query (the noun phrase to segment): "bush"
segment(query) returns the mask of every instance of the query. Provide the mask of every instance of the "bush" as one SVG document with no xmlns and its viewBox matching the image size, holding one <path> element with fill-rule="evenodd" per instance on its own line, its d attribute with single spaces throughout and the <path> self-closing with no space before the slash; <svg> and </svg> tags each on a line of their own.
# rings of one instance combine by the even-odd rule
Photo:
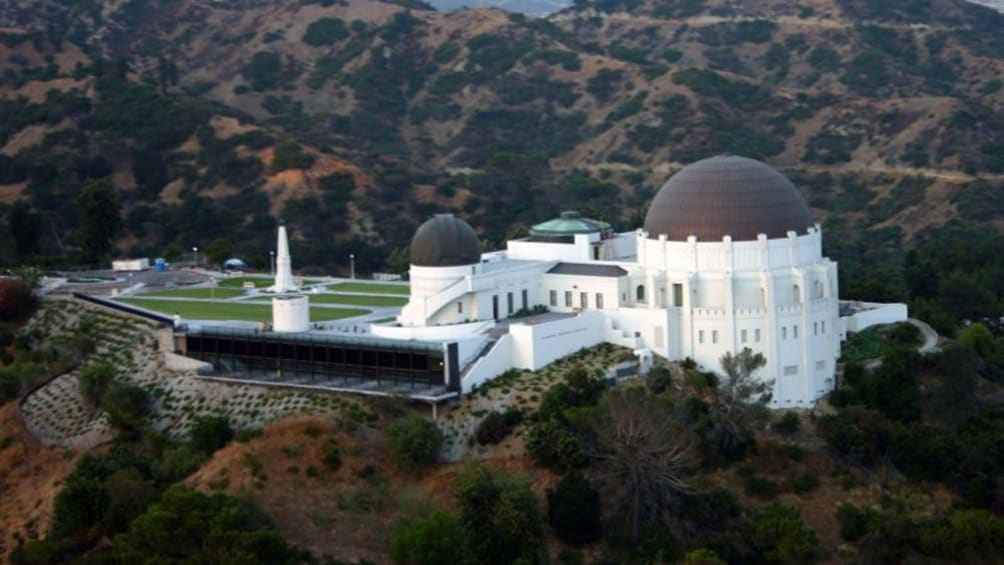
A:
<svg viewBox="0 0 1004 565">
<path fill-rule="evenodd" d="M 519 561 L 530 563 L 539 562 L 544 546 L 545 539 L 536 498 L 527 482 L 482 466 L 471 466 L 459 475 L 453 485 L 470 556 L 476 563 L 490 565 L 506 565 Z"/>
<path fill-rule="evenodd" d="M 547 491 L 548 513 L 548 520 L 556 535 L 563 541 L 573 544 L 585 544 L 599 539 L 601 532 L 600 513 L 601 509 L 598 491 L 579 472 L 572 472 L 561 479 L 555 487 Z"/>
<path fill-rule="evenodd" d="M 325 17 L 319 19 L 308 26 L 302 39 L 304 43 L 316 47 L 326 45 L 330 45 L 349 36 L 349 31 L 343 20 L 331 17 Z"/>
<path fill-rule="evenodd" d="M 93 406 L 99 406 L 101 399 L 108 389 L 115 377 L 115 370 L 111 365 L 102 362 L 89 365 L 82 370 L 80 375 L 79 384 L 81 395 Z"/>
<path fill-rule="evenodd" d="M 0 321 L 21 321 L 29 318 L 35 307 L 36 302 L 30 285 L 18 279 L 10 278 L 0 278 Z"/>
<path fill-rule="evenodd" d="M 775 428 L 784 435 L 790 436 L 796 433 L 800 428 L 800 419 L 797 413 L 793 412 L 788 412 L 775 424 Z"/>
<path fill-rule="evenodd" d="M 660 394 L 670 387 L 672 383 L 672 376 L 670 370 L 666 367 L 658 365 L 651 369 L 646 377 L 645 384 L 649 391 L 654 394 Z"/>
<path fill-rule="evenodd" d="M 526 430 L 525 437 L 526 449 L 537 464 L 556 470 L 565 470 L 582 466 L 586 460 L 584 448 L 579 437 L 567 428 L 563 423 L 552 420 L 536 423 Z"/>
<path fill-rule="evenodd" d="M 745 485 L 745 493 L 763 499 L 772 499 L 776 497 L 779 491 L 779 487 L 777 483 L 773 481 L 757 475 L 753 475 L 747 478 Z"/>
<path fill-rule="evenodd" d="M 428 421 L 415 413 L 390 425 L 387 430 L 387 438 L 390 445 L 391 456 L 395 464 L 403 469 L 414 470 L 433 464 L 437 461 L 443 439 L 442 433 L 435 423 Z"/>
<path fill-rule="evenodd" d="M 815 533 L 804 521 L 796 508 L 778 504 L 772 504 L 753 513 L 748 533 L 753 545 L 763 557 L 772 562 L 789 563 L 812 563 L 819 559 L 820 551 Z"/>
<path fill-rule="evenodd" d="M 459 518 L 443 511 L 435 511 L 428 515 L 398 525 L 393 531 L 391 545 L 391 557 L 397 563 L 403 565 L 426 565 L 459 564 L 464 562 L 464 532 Z"/>
<path fill-rule="evenodd" d="M 329 440 L 326 444 L 322 460 L 326 467 L 332 471 L 336 471 L 341 467 L 342 463 L 341 451 L 339 445 L 333 440 Z"/>
<path fill-rule="evenodd" d="M 816 489 L 820 486 L 820 480 L 816 474 L 809 472 L 793 477 L 790 481 L 792 489 L 796 494 L 801 495 L 806 494 Z"/>
<path fill-rule="evenodd" d="M 838 507 L 836 512 L 838 521 L 840 526 L 840 533 L 842 538 L 847 541 L 852 542 L 858 541 L 868 534 L 871 529 L 874 518 L 874 512 L 869 510 L 861 509 L 849 503 L 841 503 Z"/>
<path fill-rule="evenodd" d="M 193 424 L 191 432 L 191 443 L 193 448 L 205 454 L 210 455 L 230 442 L 234 437 L 234 432 L 227 418 L 223 416 L 204 416 L 196 419 Z"/>
<path fill-rule="evenodd" d="M 475 433 L 475 439 L 479 445 L 495 444 L 503 440 L 522 419 L 522 413 L 517 410 L 509 410 L 505 413 L 491 412 L 479 423 Z"/>
</svg>

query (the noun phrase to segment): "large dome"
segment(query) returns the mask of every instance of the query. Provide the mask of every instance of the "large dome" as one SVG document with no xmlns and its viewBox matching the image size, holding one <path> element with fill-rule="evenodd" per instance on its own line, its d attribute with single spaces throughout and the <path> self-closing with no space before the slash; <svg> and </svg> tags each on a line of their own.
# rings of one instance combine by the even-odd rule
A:
<svg viewBox="0 0 1004 565">
<path fill-rule="evenodd" d="M 653 199 L 645 218 L 644 228 L 652 239 L 664 234 L 671 240 L 685 240 L 692 234 L 702 241 L 719 241 L 728 234 L 734 240 L 755 240 L 761 232 L 769 238 L 784 238 L 789 230 L 803 234 L 814 222 L 804 198 L 787 178 L 766 164 L 752 159 L 731 155 L 722 155 L 701 160 L 683 168 L 667 180 Z"/>
<path fill-rule="evenodd" d="M 478 264 L 481 259 L 480 243 L 474 229 L 465 221 L 450 214 L 438 214 L 418 227 L 412 241 L 410 253 L 410 264 L 427 267 L 442 267 Z"/>
</svg>

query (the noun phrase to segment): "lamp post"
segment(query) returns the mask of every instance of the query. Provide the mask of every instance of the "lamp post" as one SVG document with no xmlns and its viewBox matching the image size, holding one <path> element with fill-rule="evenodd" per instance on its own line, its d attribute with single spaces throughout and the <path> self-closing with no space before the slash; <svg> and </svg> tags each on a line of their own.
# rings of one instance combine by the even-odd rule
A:
<svg viewBox="0 0 1004 565">
<path fill-rule="evenodd" d="M 193 246 L 192 251 L 193 251 L 194 263 L 196 268 L 198 268 L 199 263 L 198 258 L 198 247 Z"/>
<path fill-rule="evenodd" d="M 351 254 L 349 255 L 350 261 L 350 277 L 351 279 L 355 279 L 355 273 L 354 258 L 355 258 L 354 254 L 349 253 Z"/>
<path fill-rule="evenodd" d="M 269 251 L 270 261 L 270 276 L 274 277 L 275 275 L 275 253 L 274 249 Z"/>
</svg>

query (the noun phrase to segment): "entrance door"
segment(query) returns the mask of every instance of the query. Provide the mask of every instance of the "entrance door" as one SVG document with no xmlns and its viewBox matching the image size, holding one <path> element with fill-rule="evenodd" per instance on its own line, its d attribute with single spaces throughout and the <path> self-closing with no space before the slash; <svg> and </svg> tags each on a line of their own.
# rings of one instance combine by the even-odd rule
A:
<svg viewBox="0 0 1004 565">
<path fill-rule="evenodd" d="M 493 295 L 492 299 L 493 317 L 495 320 L 499 319 L 499 299 L 498 295 Z"/>
</svg>

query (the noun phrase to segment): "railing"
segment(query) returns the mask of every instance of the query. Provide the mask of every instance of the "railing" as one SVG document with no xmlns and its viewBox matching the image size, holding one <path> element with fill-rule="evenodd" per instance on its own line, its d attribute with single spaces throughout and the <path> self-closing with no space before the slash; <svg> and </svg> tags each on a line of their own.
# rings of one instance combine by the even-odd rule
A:
<svg viewBox="0 0 1004 565">
<path fill-rule="evenodd" d="M 173 327 L 175 322 L 173 318 L 168 316 L 151 312 L 122 303 L 93 296 L 77 292 L 73 292 L 72 296 L 77 299 L 99 306 L 116 310 L 129 314 L 145 318 L 167 327 Z"/>
</svg>

